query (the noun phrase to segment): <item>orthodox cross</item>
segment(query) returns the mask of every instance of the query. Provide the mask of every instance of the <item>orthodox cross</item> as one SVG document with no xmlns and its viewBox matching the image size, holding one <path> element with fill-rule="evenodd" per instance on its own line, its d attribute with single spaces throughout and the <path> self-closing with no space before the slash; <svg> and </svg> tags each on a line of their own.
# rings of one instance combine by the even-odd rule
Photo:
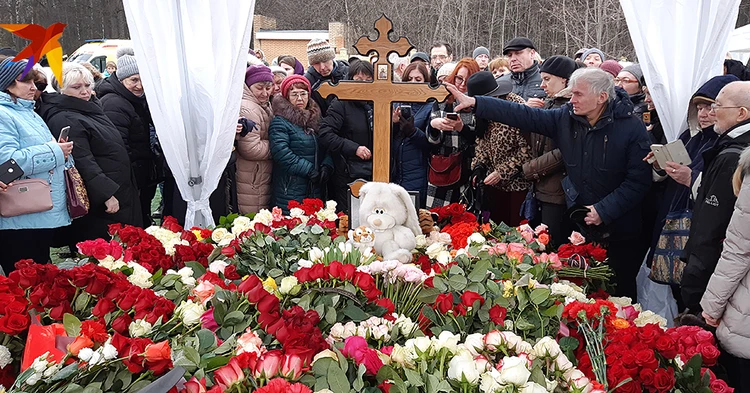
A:
<svg viewBox="0 0 750 393">
<path fill-rule="evenodd" d="M 392 21 L 383 15 L 375 23 L 375 29 L 378 33 L 378 38 L 374 41 L 363 35 L 357 42 L 354 47 L 360 55 L 367 55 L 373 52 L 377 52 L 377 62 L 373 64 L 374 68 L 374 77 L 372 82 L 342 81 L 335 85 L 328 83 L 320 85 L 318 91 L 324 99 L 333 94 L 341 100 L 373 101 L 373 181 L 389 182 L 390 177 L 391 107 L 393 102 L 425 102 L 429 99 L 433 98 L 440 102 L 444 101 L 449 93 L 442 85 L 435 90 L 426 84 L 406 83 L 392 83 L 392 67 L 387 58 L 390 53 L 395 52 L 401 56 L 406 56 L 413 46 L 406 37 L 401 37 L 395 42 L 388 39 L 388 34 L 393 31 Z"/>
</svg>

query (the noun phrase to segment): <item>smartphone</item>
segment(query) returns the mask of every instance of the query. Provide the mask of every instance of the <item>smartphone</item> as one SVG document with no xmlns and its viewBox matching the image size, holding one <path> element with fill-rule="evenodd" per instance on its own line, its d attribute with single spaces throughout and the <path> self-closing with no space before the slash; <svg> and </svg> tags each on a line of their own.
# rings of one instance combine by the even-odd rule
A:
<svg viewBox="0 0 750 393">
<path fill-rule="evenodd" d="M 400 105 L 401 116 L 406 119 L 408 119 L 412 117 L 412 109 L 410 105 L 402 105 L 401 107 Z"/>
<path fill-rule="evenodd" d="M 69 126 L 65 126 L 67 127 L 62 128 L 60 132 L 60 134 L 58 140 L 59 143 L 66 142 L 68 142 L 69 132 L 71 127 Z"/>
<path fill-rule="evenodd" d="M 457 113 L 453 112 L 446 114 L 446 118 L 456 121 L 459 117 Z"/>
<path fill-rule="evenodd" d="M 0 165 L 0 182 L 6 183 L 6 185 L 20 178 L 24 175 L 23 171 L 14 159 L 11 159 Z"/>
</svg>

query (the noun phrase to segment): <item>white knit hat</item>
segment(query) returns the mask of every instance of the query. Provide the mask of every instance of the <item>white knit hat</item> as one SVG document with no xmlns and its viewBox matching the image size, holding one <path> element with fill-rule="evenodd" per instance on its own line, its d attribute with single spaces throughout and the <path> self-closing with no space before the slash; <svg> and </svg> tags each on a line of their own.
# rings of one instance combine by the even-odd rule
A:
<svg viewBox="0 0 750 393">
<path fill-rule="evenodd" d="M 315 64 L 328 61 L 334 59 L 336 55 L 334 49 L 332 48 L 327 40 L 319 39 L 311 39 L 307 45 L 307 50 L 308 60 L 310 64 Z"/>
<path fill-rule="evenodd" d="M 441 77 L 442 76 L 447 76 L 451 74 L 455 69 L 457 65 L 457 63 L 445 63 L 447 64 L 443 64 L 437 72 L 437 78 Z"/>
</svg>

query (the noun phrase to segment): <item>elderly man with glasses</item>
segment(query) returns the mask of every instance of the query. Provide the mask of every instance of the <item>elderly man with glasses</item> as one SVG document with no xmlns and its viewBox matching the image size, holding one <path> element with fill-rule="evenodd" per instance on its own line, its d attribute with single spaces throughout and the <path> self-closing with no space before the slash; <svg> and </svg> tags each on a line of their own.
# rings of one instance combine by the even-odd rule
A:
<svg viewBox="0 0 750 393">
<path fill-rule="evenodd" d="M 695 202 L 689 238 L 681 259 L 687 262 L 681 283 L 681 292 L 685 305 L 689 311 L 697 313 L 701 310 L 700 303 L 711 275 L 714 271 L 721 254 L 723 240 L 733 212 L 736 199 L 732 186 L 732 177 L 736 169 L 742 150 L 750 145 L 750 87 L 750 82 L 736 82 L 728 83 L 719 93 L 711 107 L 711 111 L 716 117 L 714 131 L 720 135 L 714 146 L 703 153 L 705 165 L 701 182 Z"/>
</svg>

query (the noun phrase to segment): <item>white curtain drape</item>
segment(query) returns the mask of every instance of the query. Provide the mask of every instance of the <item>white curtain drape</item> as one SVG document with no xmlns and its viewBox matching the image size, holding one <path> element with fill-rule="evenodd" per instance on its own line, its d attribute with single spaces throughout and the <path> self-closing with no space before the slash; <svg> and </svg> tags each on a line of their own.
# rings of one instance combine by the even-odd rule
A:
<svg viewBox="0 0 750 393">
<path fill-rule="evenodd" d="M 686 121 L 689 101 L 694 92 L 711 77 L 721 74 L 728 38 L 736 23 L 740 0 L 620 0 L 639 62 L 667 137 L 671 141 L 676 139 L 687 127 Z"/>
<path fill-rule="evenodd" d="M 215 189 L 231 154 L 240 106 L 254 10 L 255 0 L 223 0 L 219 1 L 197 0 L 123 0 L 129 30 L 143 85 L 155 127 L 168 164 L 183 198 L 187 202 L 186 227 L 214 225 L 208 199 Z"/>
</svg>

